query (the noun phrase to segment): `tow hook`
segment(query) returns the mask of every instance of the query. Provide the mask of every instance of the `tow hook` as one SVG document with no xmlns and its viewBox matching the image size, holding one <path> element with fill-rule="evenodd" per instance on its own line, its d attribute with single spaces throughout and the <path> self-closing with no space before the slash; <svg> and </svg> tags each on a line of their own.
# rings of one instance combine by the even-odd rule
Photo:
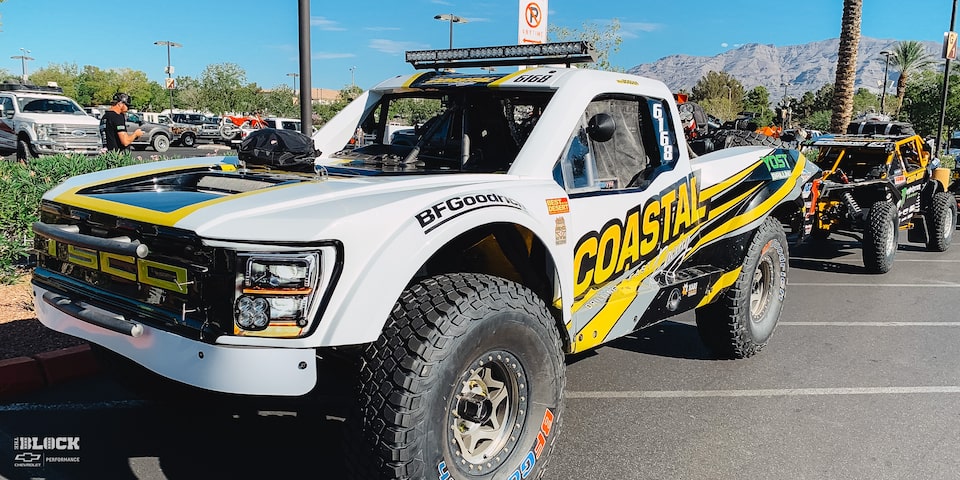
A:
<svg viewBox="0 0 960 480">
<path fill-rule="evenodd" d="M 457 415 L 461 418 L 468 421 L 481 424 L 487 422 L 492 414 L 492 402 L 485 396 L 475 393 L 468 393 L 458 397 L 457 408 Z"/>
</svg>

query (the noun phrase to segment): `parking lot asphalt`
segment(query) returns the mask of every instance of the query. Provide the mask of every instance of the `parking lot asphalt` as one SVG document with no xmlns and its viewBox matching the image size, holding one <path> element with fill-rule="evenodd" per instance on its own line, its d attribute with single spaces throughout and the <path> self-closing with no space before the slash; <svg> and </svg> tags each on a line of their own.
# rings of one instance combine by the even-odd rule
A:
<svg viewBox="0 0 960 480">
<path fill-rule="evenodd" d="M 960 479 L 960 352 L 956 347 L 960 341 L 960 248 L 934 254 L 915 244 L 901 244 L 893 271 L 883 275 L 869 275 L 863 270 L 858 243 L 834 240 L 826 249 L 793 249 L 787 296 L 779 326 L 765 349 L 752 359 L 727 361 L 714 360 L 699 342 L 692 314 L 683 315 L 569 361 L 564 424 L 550 478 L 576 478 L 589 471 L 591 478 L 674 479 L 779 478 L 790 479 Z"/>
<path fill-rule="evenodd" d="M 690 479 L 960 479 L 960 337 L 960 242 L 945 253 L 927 252 L 921 245 L 901 243 L 893 270 L 885 275 L 870 275 L 863 270 L 858 243 L 841 239 L 820 249 L 792 248 L 787 295 L 779 326 L 764 351 L 746 360 L 717 360 L 701 345 L 690 313 L 569 359 L 561 431 L 545 478 Z M 39 475 L 49 478 L 90 478 L 88 474 L 109 474 L 110 478 L 196 478 L 194 474 L 227 477 L 248 475 L 341 478 L 343 424 L 336 416 L 300 418 L 281 412 L 261 412 L 256 415 L 212 415 L 208 405 L 195 404 L 185 397 L 166 405 L 144 400 L 100 375 L 66 383 L 0 404 L 0 476 Z M 83 438 L 82 463 L 31 471 L 10 466 L 12 438 L 25 435 L 68 435 Z M 305 438 L 311 442 L 293 441 L 283 463 L 270 455 L 246 455 L 241 462 L 226 462 L 239 445 L 255 445 L 267 438 Z"/>
</svg>

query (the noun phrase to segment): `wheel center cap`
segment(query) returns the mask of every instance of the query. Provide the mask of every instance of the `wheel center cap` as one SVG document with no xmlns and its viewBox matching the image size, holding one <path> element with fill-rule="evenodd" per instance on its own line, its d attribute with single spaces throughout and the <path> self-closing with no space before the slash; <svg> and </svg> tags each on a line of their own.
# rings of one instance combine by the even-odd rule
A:
<svg viewBox="0 0 960 480">
<path fill-rule="evenodd" d="M 468 393 L 459 397 L 457 404 L 457 413 L 459 417 L 465 420 L 476 423 L 484 423 L 488 421 L 492 414 L 492 402 L 486 397 L 482 395 L 474 393 Z"/>
</svg>

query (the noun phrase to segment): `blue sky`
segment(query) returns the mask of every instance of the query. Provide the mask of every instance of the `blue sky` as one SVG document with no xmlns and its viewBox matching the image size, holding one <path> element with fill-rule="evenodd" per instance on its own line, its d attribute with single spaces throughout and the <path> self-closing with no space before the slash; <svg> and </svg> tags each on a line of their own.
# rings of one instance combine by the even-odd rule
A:
<svg viewBox="0 0 960 480">
<path fill-rule="evenodd" d="M 153 42 L 168 39 L 184 45 L 171 51 L 175 74 L 198 77 L 208 64 L 230 62 L 244 68 L 248 80 L 266 88 L 293 84 L 294 78 L 286 74 L 298 72 L 298 2 L 294 0 L 148 0 L 132 1 L 94 0 L 6 0 L 0 4 L 0 67 L 16 75 L 21 69 L 21 61 L 9 58 L 29 49 L 28 71 L 56 63 L 90 64 L 102 68 L 129 68 L 145 71 L 150 79 L 163 82 L 167 50 Z M 611 63 L 626 68 L 674 54 L 711 56 L 749 42 L 787 46 L 839 37 L 842 0 L 763 1 L 717 0 L 549 0 L 547 22 L 552 26 L 580 27 L 585 21 L 603 25 L 615 18 L 621 22 L 622 47 Z M 403 59 L 403 50 L 448 47 L 450 25 L 432 17 L 448 12 L 469 19 L 467 23 L 454 25 L 454 47 L 513 44 L 517 41 L 519 0 L 467 0 L 345 1 L 311 0 L 312 86 L 337 89 L 354 81 L 363 89 L 393 75 L 413 72 Z M 939 41 L 950 27 L 951 0 L 864 0 L 862 35 L 881 39 Z"/>
</svg>

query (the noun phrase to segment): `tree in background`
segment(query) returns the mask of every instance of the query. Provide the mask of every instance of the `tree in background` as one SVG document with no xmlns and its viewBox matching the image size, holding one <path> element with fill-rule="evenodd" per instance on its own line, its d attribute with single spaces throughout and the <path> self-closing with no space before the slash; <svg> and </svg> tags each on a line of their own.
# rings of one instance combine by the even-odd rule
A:
<svg viewBox="0 0 960 480">
<path fill-rule="evenodd" d="M 757 86 L 746 93 L 743 105 L 743 111 L 752 113 L 756 116 L 758 125 L 769 125 L 773 122 L 774 112 L 770 109 L 769 91 L 763 86 Z"/>
<path fill-rule="evenodd" d="M 832 113 L 830 125 L 830 131 L 834 133 L 844 133 L 850 121 L 852 114 L 855 76 L 859 42 L 863 0 L 844 0 L 840 36 L 836 77 L 831 105 Z"/>
<path fill-rule="evenodd" d="M 199 96 L 202 107 L 218 113 L 230 112 L 237 113 L 252 112 L 254 107 L 250 90 L 246 84 L 246 72 L 239 65 L 232 63 L 209 64 L 203 71 L 199 79 Z"/>
<path fill-rule="evenodd" d="M 705 76 L 700 79 L 692 89 L 690 97 L 691 101 L 699 103 L 707 113 L 716 117 L 723 121 L 734 120 L 743 109 L 744 88 L 742 84 L 730 75 L 724 72 L 709 71 Z"/>
<path fill-rule="evenodd" d="M 910 40 L 900 42 L 894 47 L 891 62 L 894 68 L 899 74 L 896 86 L 897 105 L 896 112 L 897 116 L 899 116 L 903 103 L 909 78 L 912 73 L 925 68 L 934 63 L 933 59 L 925 49 L 921 42 Z"/>
<path fill-rule="evenodd" d="M 566 27 L 558 27 L 552 26 L 548 27 L 548 41 L 557 41 L 561 42 L 581 40 L 591 42 L 598 54 L 597 61 L 590 67 L 601 70 L 623 72 L 623 67 L 615 66 L 610 62 L 610 55 L 618 52 L 622 43 L 622 38 L 619 32 L 621 27 L 619 19 L 613 18 L 609 24 L 599 25 L 594 22 L 584 22 L 579 30 Z"/>
<path fill-rule="evenodd" d="M 912 78 L 906 87 L 905 100 L 903 107 L 903 112 L 919 134 L 925 136 L 935 135 L 938 127 L 943 78 L 941 73 L 929 71 L 922 71 Z M 952 71 L 949 84 L 944 124 L 948 127 L 947 131 L 960 129 L 960 84 L 960 76 L 956 71 Z"/>
</svg>

